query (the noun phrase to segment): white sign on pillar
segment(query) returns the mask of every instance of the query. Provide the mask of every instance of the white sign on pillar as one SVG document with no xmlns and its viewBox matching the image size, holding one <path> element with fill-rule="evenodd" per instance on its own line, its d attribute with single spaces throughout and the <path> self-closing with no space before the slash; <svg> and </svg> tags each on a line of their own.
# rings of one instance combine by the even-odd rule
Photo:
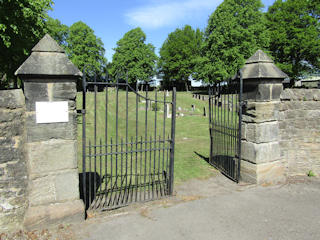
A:
<svg viewBox="0 0 320 240">
<path fill-rule="evenodd" d="M 66 101 L 57 101 L 55 102 L 36 102 L 36 123 L 52 123 L 67 122 L 69 121 L 68 106 L 68 102 Z"/>
</svg>

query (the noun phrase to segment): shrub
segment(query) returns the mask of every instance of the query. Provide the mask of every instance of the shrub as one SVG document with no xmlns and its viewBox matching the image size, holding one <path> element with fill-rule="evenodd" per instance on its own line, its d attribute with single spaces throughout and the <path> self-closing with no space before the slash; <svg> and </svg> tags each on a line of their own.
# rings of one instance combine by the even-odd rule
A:
<svg viewBox="0 0 320 240">
<path fill-rule="evenodd" d="M 158 111 L 162 108 L 160 108 L 160 104 L 155 102 L 153 102 L 151 106 L 152 107 L 152 111 Z"/>
</svg>

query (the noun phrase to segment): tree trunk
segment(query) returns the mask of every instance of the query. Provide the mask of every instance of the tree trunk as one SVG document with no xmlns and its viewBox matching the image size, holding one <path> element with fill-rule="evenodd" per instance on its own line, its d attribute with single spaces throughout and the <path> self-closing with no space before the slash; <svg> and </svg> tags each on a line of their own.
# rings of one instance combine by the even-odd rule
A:
<svg viewBox="0 0 320 240">
<path fill-rule="evenodd" d="M 14 89 L 17 89 L 18 87 L 18 81 L 17 77 L 15 77 L 13 78 L 14 84 Z"/>
</svg>

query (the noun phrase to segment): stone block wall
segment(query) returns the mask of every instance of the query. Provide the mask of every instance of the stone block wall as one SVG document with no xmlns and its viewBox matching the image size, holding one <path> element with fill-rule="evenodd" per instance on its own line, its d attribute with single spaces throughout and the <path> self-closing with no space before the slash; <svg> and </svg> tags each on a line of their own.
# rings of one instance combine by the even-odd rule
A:
<svg viewBox="0 0 320 240">
<path fill-rule="evenodd" d="M 83 204 L 79 197 L 79 181 L 77 165 L 77 135 L 76 106 L 75 102 L 76 96 L 76 79 L 61 79 L 57 80 L 53 79 L 36 79 L 28 80 L 26 79 L 24 83 L 25 88 L 26 106 L 26 145 L 29 179 L 29 206 L 25 218 L 24 224 L 26 228 L 32 228 L 40 226 L 44 223 L 49 224 L 63 221 L 78 220 L 82 220 L 84 216 Z M 36 123 L 36 114 L 35 107 L 36 103 L 41 101 L 48 102 L 67 101 L 69 108 L 69 121 L 56 123 Z"/>
<path fill-rule="evenodd" d="M 25 149 L 25 130 L 24 126 L 25 120 L 25 99 L 22 90 L 18 89 L 19 90 L 4 90 L 0 91 L 0 232 L 14 230 L 22 227 L 25 212 L 28 204 L 27 195 L 28 176 L 27 171 Z"/>
<path fill-rule="evenodd" d="M 283 158 L 287 163 L 287 170 L 289 175 L 295 175 L 299 174 L 306 175 L 311 170 L 319 176 L 320 176 L 320 89 L 285 89 L 281 95 L 281 101 L 279 115 L 280 152 Z"/>
<path fill-rule="evenodd" d="M 279 141 L 279 127 L 278 118 L 280 101 L 263 101 L 259 102 L 255 101 L 248 101 L 246 109 L 243 114 L 242 131 L 242 140 L 241 149 L 242 153 L 241 170 L 241 179 L 246 182 L 250 182 L 260 184 L 278 183 L 284 181 L 285 177 L 285 165 L 281 156 Z"/>
</svg>

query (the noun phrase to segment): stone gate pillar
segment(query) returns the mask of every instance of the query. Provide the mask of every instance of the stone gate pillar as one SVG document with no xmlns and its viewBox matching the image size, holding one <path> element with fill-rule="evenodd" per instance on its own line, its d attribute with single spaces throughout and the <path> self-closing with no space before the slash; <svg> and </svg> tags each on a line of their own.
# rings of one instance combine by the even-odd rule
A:
<svg viewBox="0 0 320 240">
<path fill-rule="evenodd" d="M 282 81 L 288 76 L 277 68 L 271 59 L 262 51 L 258 50 L 254 55 L 247 60 L 242 70 L 243 74 L 243 83 L 244 91 L 243 95 L 246 105 L 243 113 L 242 132 L 242 146 L 241 177 L 243 181 L 251 182 L 261 184 L 277 183 L 285 180 L 285 165 L 281 158 L 280 146 L 279 144 L 280 138 L 278 118 L 280 103 L 280 95 L 283 89 Z"/>
<path fill-rule="evenodd" d="M 73 220 L 79 220 L 84 218 L 84 207 L 83 203 L 79 198 L 79 181 L 77 163 L 77 133 L 76 110 L 76 81 L 82 74 L 72 63 L 67 57 L 63 49 L 47 34 L 39 42 L 32 50 L 31 54 L 28 58 L 19 68 L 15 73 L 24 83 L 24 90 L 26 101 L 26 141 L 28 173 L 29 177 L 28 192 L 28 199 L 29 203 L 26 215 L 25 214 L 24 225 L 27 228 L 37 227 L 46 224 L 58 223 Z"/>
</svg>

